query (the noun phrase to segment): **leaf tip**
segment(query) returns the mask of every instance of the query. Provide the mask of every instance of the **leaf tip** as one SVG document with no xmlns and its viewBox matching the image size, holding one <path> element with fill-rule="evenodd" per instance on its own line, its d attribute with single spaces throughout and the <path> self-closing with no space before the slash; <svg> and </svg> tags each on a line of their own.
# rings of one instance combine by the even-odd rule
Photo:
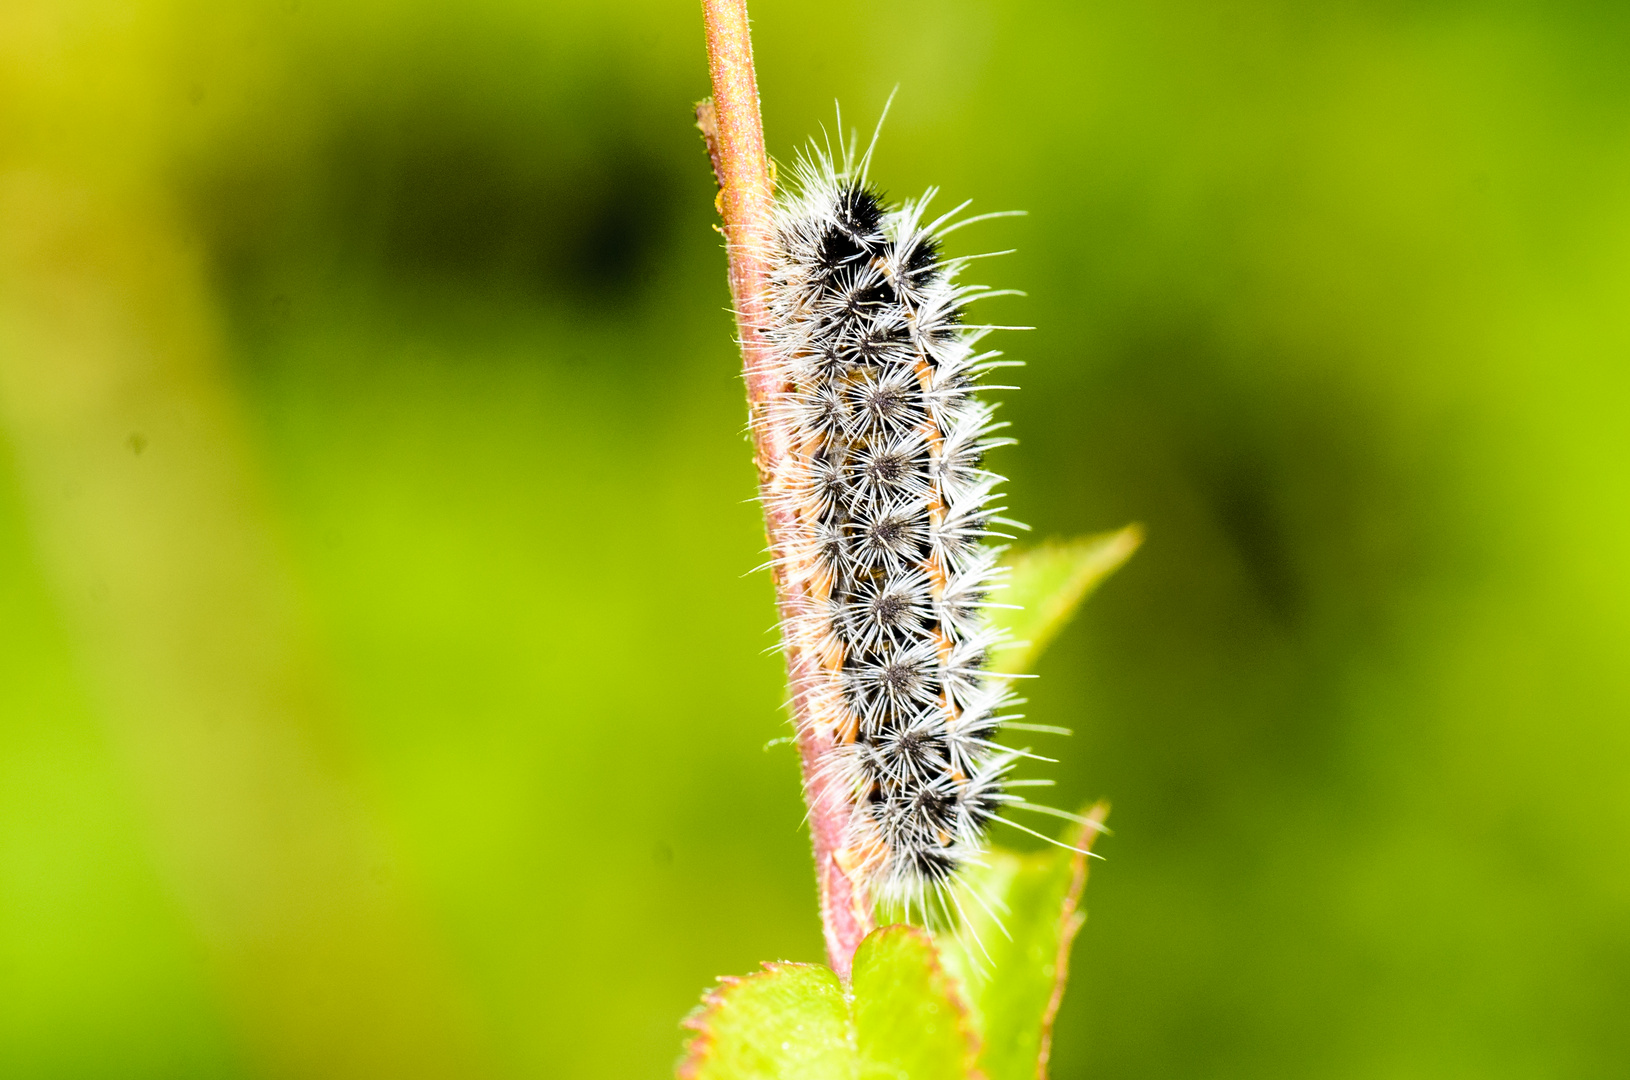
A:
<svg viewBox="0 0 1630 1080">
<path fill-rule="evenodd" d="M 995 650 L 993 670 L 1006 674 L 1021 674 L 1029 670 L 1094 589 L 1129 560 L 1146 538 L 1143 524 L 1133 523 L 1114 531 L 1066 540 L 1050 540 L 1025 551 L 1014 553 L 1006 561 L 1008 572 L 1005 601 L 992 616 L 995 622 L 1007 633 L 1009 643 Z"/>
</svg>

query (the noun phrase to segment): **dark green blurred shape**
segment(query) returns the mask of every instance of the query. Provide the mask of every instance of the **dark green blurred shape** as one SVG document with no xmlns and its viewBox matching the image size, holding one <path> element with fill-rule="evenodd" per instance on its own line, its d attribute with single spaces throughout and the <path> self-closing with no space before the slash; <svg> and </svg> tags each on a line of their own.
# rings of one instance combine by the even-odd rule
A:
<svg viewBox="0 0 1630 1080">
<path fill-rule="evenodd" d="M 768 139 L 783 160 L 830 119 L 834 96 L 863 129 L 900 83 L 874 172 L 886 189 L 1031 213 L 957 234 L 962 251 L 1017 247 L 980 273 L 1031 297 L 991 302 L 989 318 L 1041 328 L 1003 343 L 1027 365 L 1005 407 L 1022 445 L 1003 456 L 1015 512 L 1047 537 L 1146 522 L 1149 540 L 1043 661 L 1027 712 L 1079 735 L 1047 742 L 1063 806 L 1106 795 L 1116 804 L 1055 1045 L 1055 1077 L 1612 1077 L 1630 1060 L 1630 298 L 1630 26 L 1618 8 L 1579 4 L 959 3 L 754 5 Z M 5 177 L 45 168 L 160 191 L 209 269 L 235 383 L 347 711 L 345 733 L 480 1016 L 500 1076 L 662 1076 L 681 1042 L 677 1023 L 713 976 L 820 953 L 793 755 L 759 748 L 783 729 L 767 579 L 748 575 L 761 547 L 708 170 L 687 107 L 707 90 L 698 10 L 687 4 L 100 3 L 24 2 L 0 12 Z M 261 1076 L 164 872 L 125 757 L 110 746 L 19 482 L 0 486 L 0 1075 L 26 1077 Z"/>
</svg>

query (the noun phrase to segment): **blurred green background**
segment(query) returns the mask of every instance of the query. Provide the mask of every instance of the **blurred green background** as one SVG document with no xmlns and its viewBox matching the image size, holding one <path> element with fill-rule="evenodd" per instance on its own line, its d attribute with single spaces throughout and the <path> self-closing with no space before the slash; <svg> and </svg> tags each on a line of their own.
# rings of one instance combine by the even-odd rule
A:
<svg viewBox="0 0 1630 1080">
<path fill-rule="evenodd" d="M 761 546 L 709 171 L 688 107 L 708 90 L 698 5 L 497 0 L 10 0 L 0 17 L 0 1075 L 19 1078 L 343 1076 L 610 1077 L 666 1075 L 680 1045 L 679 1020 L 714 976 L 821 954 L 807 844 L 784 721 Z M 991 302 L 991 318 L 1040 328 L 1003 344 L 1027 365 L 1004 407 L 1022 443 L 1001 453 L 1015 514 L 1049 537 L 1145 522 L 1149 541 L 1043 660 L 1029 714 L 1079 733 L 1047 743 L 1065 805 L 1104 795 L 1116 805 L 1056 1039 L 1055 1077 L 1624 1077 L 1630 1061 L 1630 14 L 1611 3 L 775 2 L 752 5 L 769 144 L 783 161 L 831 119 L 834 97 L 863 129 L 899 84 L 874 171 L 885 189 L 1031 214 L 956 234 L 958 250 L 1018 249 L 980 273 L 1030 296 Z"/>
</svg>

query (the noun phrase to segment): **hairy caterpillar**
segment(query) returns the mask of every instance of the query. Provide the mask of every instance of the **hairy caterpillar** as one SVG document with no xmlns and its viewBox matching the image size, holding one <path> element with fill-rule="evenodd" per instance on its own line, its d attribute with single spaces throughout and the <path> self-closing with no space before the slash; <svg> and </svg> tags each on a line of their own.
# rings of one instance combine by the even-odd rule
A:
<svg viewBox="0 0 1630 1080">
<path fill-rule="evenodd" d="M 831 747 L 818 766 L 850 797 L 842 856 L 876 899 L 928 915 L 931 896 L 943 903 L 964 865 L 979 858 L 986 826 L 1009 804 L 1037 809 L 1011 793 L 1009 773 L 1024 753 L 993 741 L 1016 698 L 986 663 L 999 638 L 985 612 L 1001 575 L 993 525 L 1014 526 L 995 504 L 1000 477 L 984 468 L 984 453 L 1006 442 L 991 406 L 974 398 L 981 377 L 1002 364 L 996 351 L 978 351 L 990 328 L 964 322 L 966 304 L 1000 292 L 955 281 L 968 259 L 942 256 L 943 236 L 987 215 L 953 221 L 965 204 L 931 221 L 924 220 L 933 191 L 891 209 L 866 179 L 871 150 L 858 161 L 841 147 L 838 155 L 815 148 L 795 163 L 791 187 L 777 200 L 765 298 L 771 319 L 765 333 L 784 388 L 769 405 L 766 420 L 789 432 L 792 445 L 766 495 L 795 525 L 779 561 L 801 599 L 782 627 L 785 641 L 818 659 L 817 685 L 803 689 L 805 723 L 820 725 Z"/>
</svg>

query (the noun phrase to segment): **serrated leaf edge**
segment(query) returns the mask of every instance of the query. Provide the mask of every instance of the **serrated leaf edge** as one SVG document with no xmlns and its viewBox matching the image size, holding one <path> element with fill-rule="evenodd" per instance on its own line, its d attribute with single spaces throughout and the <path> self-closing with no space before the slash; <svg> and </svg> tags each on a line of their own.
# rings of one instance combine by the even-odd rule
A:
<svg viewBox="0 0 1630 1080">
<path fill-rule="evenodd" d="M 1070 834 L 1068 843 L 1079 850 L 1071 858 L 1071 881 L 1060 912 L 1060 933 L 1052 993 L 1043 1014 L 1041 1034 L 1038 1049 L 1037 1080 L 1047 1080 L 1054 1025 L 1061 1006 L 1068 978 L 1070 957 L 1075 939 L 1087 917 L 1078 909 L 1088 876 L 1087 855 L 1109 812 L 1109 803 L 1100 801 L 1084 815 L 1091 824 L 1078 825 Z"/>
<path fill-rule="evenodd" d="M 1087 918 L 1079 909 L 1088 876 L 1087 855 L 1109 812 L 1108 803 L 1098 802 L 1085 815 L 1092 824 L 1078 825 L 1068 835 L 1068 844 L 1080 850 L 1071 858 L 1071 880 L 1060 910 L 1060 931 L 1052 991 L 1043 1014 L 1037 1064 L 1037 1080 L 1047 1080 L 1053 1031 L 1068 979 L 1070 957 L 1075 939 Z M 715 1033 L 707 1021 L 709 1015 L 724 1006 L 728 995 L 739 986 L 770 977 L 788 969 L 830 970 L 826 965 L 784 961 L 763 961 L 761 971 L 745 976 L 721 976 L 693 1010 L 681 1021 L 681 1027 L 697 1033 L 686 1045 L 676 1069 L 677 1080 L 695 1080 L 715 1046 Z M 965 1050 L 962 1066 L 968 1080 L 986 1080 L 979 1062 L 983 1049 L 982 1034 L 973 1021 L 972 1010 L 959 983 L 945 967 L 937 941 L 926 929 L 910 924 L 892 924 L 873 931 L 870 937 L 893 933 L 907 933 L 926 942 L 932 984 L 955 1010 L 957 1028 L 963 1038 Z M 853 1023 L 853 990 L 845 985 L 844 996 Z"/>
<path fill-rule="evenodd" d="M 716 1034 L 707 1022 L 708 1016 L 725 1005 L 727 994 L 741 985 L 771 977 L 786 969 L 810 969 L 829 970 L 826 965 L 783 961 L 767 961 L 760 963 L 763 970 L 746 976 L 719 976 L 715 987 L 707 991 L 700 1002 L 681 1022 L 680 1027 L 698 1032 L 685 1046 L 675 1072 L 677 1080 L 693 1080 L 706 1063 L 716 1041 Z"/>
</svg>

